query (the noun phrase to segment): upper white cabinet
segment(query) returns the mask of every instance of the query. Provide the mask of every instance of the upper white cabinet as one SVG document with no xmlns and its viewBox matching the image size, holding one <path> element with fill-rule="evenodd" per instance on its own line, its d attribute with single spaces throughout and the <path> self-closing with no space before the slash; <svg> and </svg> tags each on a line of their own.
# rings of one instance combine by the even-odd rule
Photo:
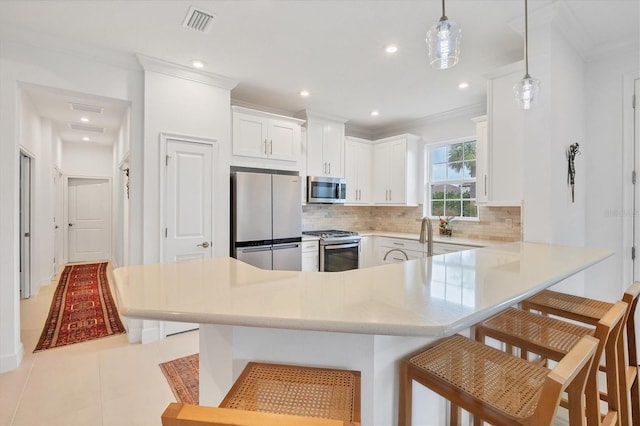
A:
<svg viewBox="0 0 640 426">
<path fill-rule="evenodd" d="M 413 206 L 418 205 L 418 136 L 406 134 L 376 141 L 373 147 L 374 203 L 382 205 L 406 205 Z"/>
<path fill-rule="evenodd" d="M 232 154 L 235 156 L 284 161 L 289 162 L 297 162 L 299 158 L 301 135 L 301 124 L 305 121 L 297 119 L 234 106 L 233 111 L 233 133 Z"/>
<path fill-rule="evenodd" d="M 371 195 L 372 147 L 371 142 L 352 137 L 345 137 L 345 176 L 347 184 L 347 204 L 360 204 L 365 205 L 371 203 Z"/>
<path fill-rule="evenodd" d="M 524 65 L 520 62 L 503 68 L 488 76 L 487 97 L 487 120 L 485 128 L 481 121 L 476 121 L 478 136 L 478 155 L 479 161 L 477 167 L 478 187 L 482 186 L 478 192 L 478 202 L 490 205 L 521 205 L 523 179 L 522 170 L 522 154 L 524 119 L 524 111 L 518 107 L 514 100 L 513 87 L 522 77 Z M 484 155 L 484 159 L 480 159 L 480 155 Z"/>
<path fill-rule="evenodd" d="M 312 176 L 321 176 L 345 178 L 344 159 L 345 127 L 344 120 L 334 119 L 321 115 L 305 111 L 307 132 L 307 175 Z"/>
</svg>

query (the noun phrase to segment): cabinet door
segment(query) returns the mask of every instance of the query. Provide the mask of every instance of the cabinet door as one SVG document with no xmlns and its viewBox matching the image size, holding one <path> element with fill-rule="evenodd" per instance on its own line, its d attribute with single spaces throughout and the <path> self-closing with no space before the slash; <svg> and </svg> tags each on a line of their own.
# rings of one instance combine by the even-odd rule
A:
<svg viewBox="0 0 640 426">
<path fill-rule="evenodd" d="M 345 175 L 347 187 L 347 196 L 346 203 L 355 204 L 359 203 L 359 186 L 360 186 L 358 157 L 359 151 L 358 149 L 360 144 L 352 141 L 345 141 Z"/>
<path fill-rule="evenodd" d="M 494 79 L 489 82 L 489 155 L 489 193 L 490 201 L 500 204 L 519 204 L 522 199 L 522 187 L 523 183 L 522 166 L 523 123 L 524 119 L 523 111 L 513 101 L 513 85 L 521 79 L 521 73 L 516 72 Z"/>
<path fill-rule="evenodd" d="M 233 154 L 235 155 L 262 158 L 267 158 L 267 120 L 263 118 L 241 113 L 234 113 L 233 118 Z"/>
<path fill-rule="evenodd" d="M 325 176 L 326 164 L 323 158 L 324 122 L 313 120 L 309 120 L 307 124 L 307 175 L 312 176 Z"/>
<path fill-rule="evenodd" d="M 389 181 L 389 201 L 394 204 L 404 204 L 406 201 L 406 186 L 407 172 L 406 161 L 407 157 L 406 150 L 406 140 L 398 140 L 396 141 L 389 142 L 389 168 L 390 172 Z"/>
<path fill-rule="evenodd" d="M 326 164 L 326 175 L 331 177 L 342 178 L 345 176 L 344 171 L 344 164 L 343 160 L 344 156 L 344 124 L 335 122 L 328 121 L 324 123 L 323 159 Z"/>
<path fill-rule="evenodd" d="M 477 180 L 476 187 L 476 199 L 478 204 L 489 202 L 489 178 L 490 180 L 488 165 L 489 158 L 488 139 L 488 123 L 486 119 L 476 121 L 476 176 Z"/>
<path fill-rule="evenodd" d="M 388 204 L 392 202 L 389 199 L 389 186 L 390 164 L 389 160 L 390 146 L 386 143 L 374 145 L 373 151 L 374 191 L 374 204 Z"/>
<path fill-rule="evenodd" d="M 358 204 L 371 204 L 371 172 L 372 164 L 371 145 L 365 144 L 359 144 L 358 161 L 357 165 L 358 195 Z"/>
<path fill-rule="evenodd" d="M 296 124 L 283 121 L 273 120 L 269 120 L 268 125 L 268 156 L 273 159 L 289 161 L 296 161 L 296 157 L 297 148 L 300 142 L 300 137 L 299 126 Z"/>
</svg>

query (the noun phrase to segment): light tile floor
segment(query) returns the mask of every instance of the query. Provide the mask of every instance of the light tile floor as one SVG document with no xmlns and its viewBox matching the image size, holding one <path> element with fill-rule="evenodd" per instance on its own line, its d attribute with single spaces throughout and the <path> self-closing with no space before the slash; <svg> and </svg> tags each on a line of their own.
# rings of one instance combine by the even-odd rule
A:
<svg viewBox="0 0 640 426">
<path fill-rule="evenodd" d="M 120 426 L 131 425 L 160 425 L 160 415 L 169 403 L 176 401 L 159 367 L 159 363 L 198 352 L 198 332 L 194 331 L 172 336 L 151 344 L 129 344 L 125 334 L 33 353 L 46 319 L 56 284 L 53 283 L 40 289 L 38 296 L 21 301 L 21 337 L 25 350 L 24 359 L 17 370 L 0 374 L 0 425 L 106 425 Z"/>
</svg>

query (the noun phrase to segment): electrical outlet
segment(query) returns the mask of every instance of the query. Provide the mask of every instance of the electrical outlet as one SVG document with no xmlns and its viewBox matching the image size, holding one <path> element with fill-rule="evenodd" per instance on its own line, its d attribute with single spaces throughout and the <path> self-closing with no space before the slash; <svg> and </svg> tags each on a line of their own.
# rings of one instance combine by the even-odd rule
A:
<svg viewBox="0 0 640 426">
<path fill-rule="evenodd" d="M 505 220 L 505 226 L 509 228 L 512 228 L 513 226 L 513 219 L 508 218 L 506 219 Z"/>
</svg>

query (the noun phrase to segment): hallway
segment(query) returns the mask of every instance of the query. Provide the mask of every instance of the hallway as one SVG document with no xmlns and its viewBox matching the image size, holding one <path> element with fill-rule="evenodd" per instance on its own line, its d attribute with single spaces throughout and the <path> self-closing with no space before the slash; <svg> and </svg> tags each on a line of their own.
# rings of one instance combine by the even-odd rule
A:
<svg viewBox="0 0 640 426">
<path fill-rule="evenodd" d="M 198 335 L 197 331 L 172 336 L 164 340 L 145 345 L 128 343 L 126 334 L 108 337 L 88 342 L 32 353 L 44 325 L 57 282 L 53 282 L 41 289 L 37 296 L 21 301 L 21 336 L 25 349 L 24 359 L 17 370 L 0 374 L 0 425 L 114 425 L 159 425 L 161 414 L 167 405 L 175 399 L 158 364 L 176 358 L 198 352 Z"/>
</svg>

